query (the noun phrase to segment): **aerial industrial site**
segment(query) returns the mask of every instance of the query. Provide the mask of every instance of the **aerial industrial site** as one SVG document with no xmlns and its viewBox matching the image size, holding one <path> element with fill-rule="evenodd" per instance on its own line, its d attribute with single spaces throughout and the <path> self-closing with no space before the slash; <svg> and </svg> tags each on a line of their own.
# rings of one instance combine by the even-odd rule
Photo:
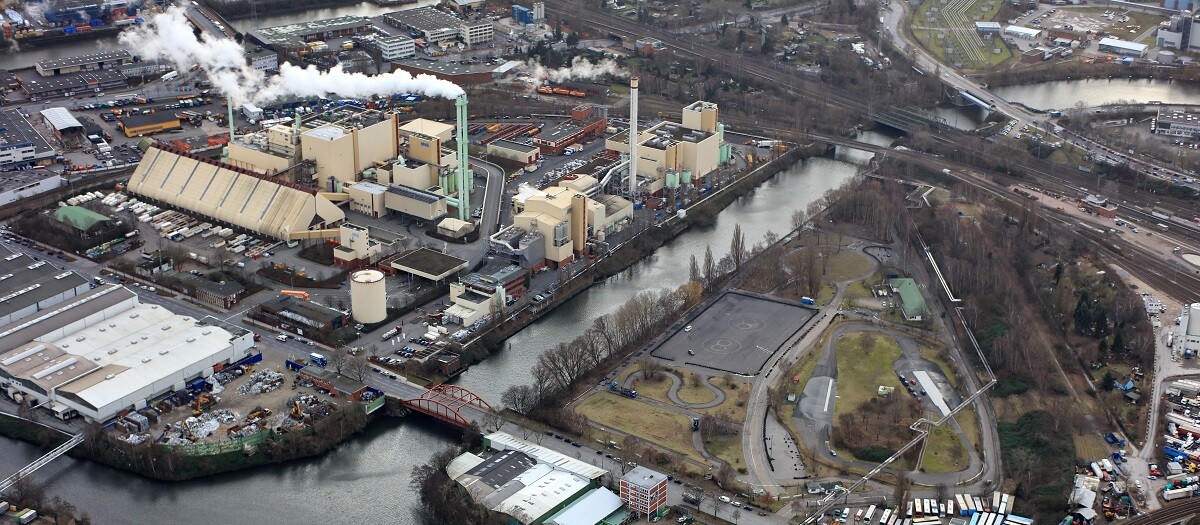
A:
<svg viewBox="0 0 1200 525">
<path fill-rule="evenodd" d="M 17 523 L 267 522 L 505 523 L 567 525 L 650 523 L 880 525 L 1186 524 L 1200 509 L 1200 298 L 1200 187 L 1192 3 L 946 0 L 827 3 L 794 0 L 498 3 L 479 0 L 346 2 L 67 0 L 5 3 L 0 17 L 0 436 L 0 514 Z"/>
</svg>

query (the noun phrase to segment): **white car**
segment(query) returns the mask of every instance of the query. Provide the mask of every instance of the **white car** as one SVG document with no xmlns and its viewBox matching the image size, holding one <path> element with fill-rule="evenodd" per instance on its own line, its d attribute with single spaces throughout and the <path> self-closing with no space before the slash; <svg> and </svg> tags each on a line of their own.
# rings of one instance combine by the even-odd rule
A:
<svg viewBox="0 0 1200 525">
<path fill-rule="evenodd" d="M 728 496 L 725 496 L 723 495 L 719 497 L 719 500 L 724 503 L 728 503 L 732 501 L 731 500 Z"/>
<path fill-rule="evenodd" d="M 692 331 L 693 327 L 691 325 L 687 325 L 683 330 L 684 332 L 688 332 Z"/>
</svg>

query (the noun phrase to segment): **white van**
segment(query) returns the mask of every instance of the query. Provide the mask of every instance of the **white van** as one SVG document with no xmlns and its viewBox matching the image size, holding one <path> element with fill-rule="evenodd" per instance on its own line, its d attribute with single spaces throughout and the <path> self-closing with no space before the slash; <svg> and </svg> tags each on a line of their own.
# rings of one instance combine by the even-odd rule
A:
<svg viewBox="0 0 1200 525">
<path fill-rule="evenodd" d="M 285 334 L 280 334 L 275 337 L 279 341 L 285 342 L 289 340 L 289 336 Z"/>
</svg>

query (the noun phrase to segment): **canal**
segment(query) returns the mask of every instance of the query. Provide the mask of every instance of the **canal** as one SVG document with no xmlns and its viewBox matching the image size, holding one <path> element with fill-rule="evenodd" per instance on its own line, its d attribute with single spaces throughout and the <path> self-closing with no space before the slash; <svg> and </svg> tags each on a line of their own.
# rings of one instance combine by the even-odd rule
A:
<svg viewBox="0 0 1200 525">
<path fill-rule="evenodd" d="M 296 523 L 344 522 L 417 524 L 413 509 L 419 504 L 408 486 L 411 470 L 429 459 L 438 449 L 458 443 L 459 433 L 417 417 L 401 422 L 388 420 L 324 457 L 182 483 L 159 483 L 85 461 L 64 457 L 39 471 L 35 478 L 48 484 L 50 494 L 61 497 L 90 514 L 95 522 L 108 525 L 139 524 L 168 517 L 174 525 L 210 525 L 214 523 L 241 523 L 250 519 L 265 525 Z M 642 290 L 679 286 L 686 278 L 691 255 L 701 256 L 709 244 L 718 258 L 727 252 L 735 225 L 741 225 L 749 245 L 759 241 L 768 230 L 782 235 L 789 227 L 791 210 L 801 209 L 828 190 L 846 183 L 870 154 L 854 150 L 842 150 L 835 159 L 817 158 L 795 164 L 724 210 L 712 228 L 694 228 L 623 273 L 588 289 L 510 339 L 510 348 L 473 367 L 457 381 L 497 405 L 505 387 L 530 382 L 529 370 L 541 352 L 573 337 L 579 327 L 586 326 L 596 317 L 614 310 L 627 299 Z M 43 453 L 31 445 L 0 437 L 0 472 L 12 473 Z M 886 144 L 892 137 L 867 132 L 863 138 L 873 143 Z"/>
</svg>

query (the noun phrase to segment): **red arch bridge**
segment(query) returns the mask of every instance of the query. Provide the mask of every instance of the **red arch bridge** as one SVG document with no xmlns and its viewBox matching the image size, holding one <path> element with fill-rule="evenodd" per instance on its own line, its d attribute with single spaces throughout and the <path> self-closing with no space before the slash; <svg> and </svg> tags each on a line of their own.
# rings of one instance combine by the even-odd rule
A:
<svg viewBox="0 0 1200 525">
<path fill-rule="evenodd" d="M 473 421 L 482 426 L 484 415 L 495 413 L 495 409 L 480 396 L 465 388 L 454 385 L 442 384 L 423 391 L 418 397 L 404 400 L 403 405 L 413 411 L 428 415 L 460 428 L 468 428 Z"/>
</svg>

